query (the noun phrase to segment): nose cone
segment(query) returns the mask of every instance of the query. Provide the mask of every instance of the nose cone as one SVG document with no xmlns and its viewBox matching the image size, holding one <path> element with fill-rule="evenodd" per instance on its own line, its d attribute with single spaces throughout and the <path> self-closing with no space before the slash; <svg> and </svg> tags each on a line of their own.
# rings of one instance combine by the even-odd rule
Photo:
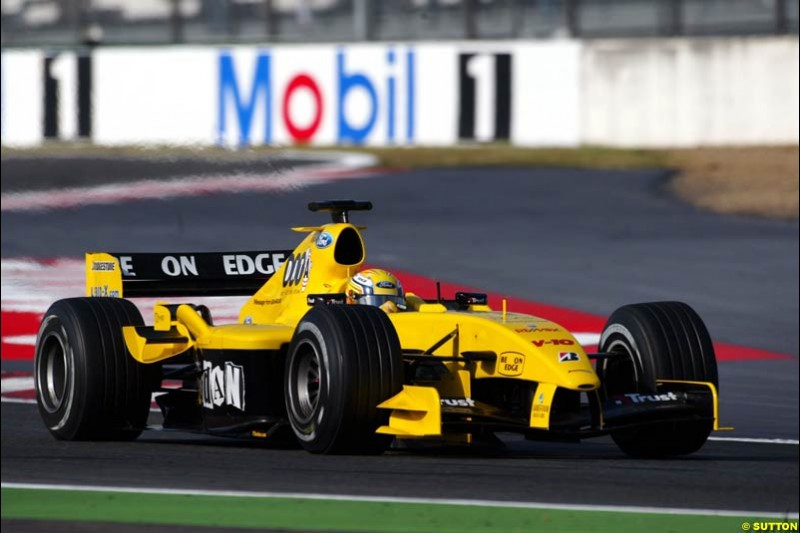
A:
<svg viewBox="0 0 800 533">
<path fill-rule="evenodd" d="M 583 354 L 580 359 L 586 362 L 579 366 L 565 367 L 565 376 L 564 387 L 575 390 L 594 390 L 600 388 L 600 383 L 599 379 L 587 357 Z"/>
<path fill-rule="evenodd" d="M 536 348 L 539 352 L 539 359 L 547 362 L 557 376 L 556 382 L 562 387 L 574 390 L 593 390 L 599 388 L 600 382 L 591 362 L 582 347 L 577 344 L 568 347 L 556 346 L 551 346 Z"/>
<path fill-rule="evenodd" d="M 600 382 L 595 372 L 592 364 L 580 343 L 565 329 L 557 324 L 550 322 L 541 321 L 523 326 L 513 325 L 514 333 L 526 342 L 533 354 L 533 359 L 540 362 L 542 375 L 541 380 L 559 384 L 559 386 L 574 390 L 593 390 L 599 388 Z"/>
</svg>

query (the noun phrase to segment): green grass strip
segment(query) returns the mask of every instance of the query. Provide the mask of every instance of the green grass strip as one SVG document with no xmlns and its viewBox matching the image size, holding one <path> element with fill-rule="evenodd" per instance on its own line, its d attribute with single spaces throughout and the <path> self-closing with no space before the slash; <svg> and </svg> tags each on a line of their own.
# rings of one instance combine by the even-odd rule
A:
<svg viewBox="0 0 800 533">
<path fill-rule="evenodd" d="M 748 520 L 740 517 L 657 514 L 599 511 L 584 511 L 433 504 L 318 500 L 293 498 L 187 495 L 2 488 L 2 518 L 71 521 L 96 521 L 141 524 L 168 524 L 196 526 L 315 530 L 390 532 L 451 532 L 455 533 L 532 531 L 565 532 L 599 531 L 636 532 L 743 531 L 742 522 Z M 765 522 L 778 522 L 773 519 L 761 519 Z"/>
</svg>

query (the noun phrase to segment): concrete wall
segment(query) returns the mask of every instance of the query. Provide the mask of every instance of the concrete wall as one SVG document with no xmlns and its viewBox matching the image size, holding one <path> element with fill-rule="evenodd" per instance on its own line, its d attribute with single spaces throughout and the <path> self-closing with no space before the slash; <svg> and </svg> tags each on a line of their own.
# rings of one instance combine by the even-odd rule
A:
<svg viewBox="0 0 800 533">
<path fill-rule="evenodd" d="M 618 40 L 592 41 L 584 46 L 581 61 L 581 139 L 584 144 L 655 147 L 668 146 L 787 144 L 798 144 L 798 38 L 769 38 Z"/>
</svg>

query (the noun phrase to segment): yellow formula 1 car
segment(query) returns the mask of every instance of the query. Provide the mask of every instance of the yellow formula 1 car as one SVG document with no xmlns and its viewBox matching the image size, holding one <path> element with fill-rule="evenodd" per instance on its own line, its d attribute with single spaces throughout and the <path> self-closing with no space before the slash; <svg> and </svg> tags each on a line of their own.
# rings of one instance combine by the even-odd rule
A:
<svg viewBox="0 0 800 533">
<path fill-rule="evenodd" d="M 587 354 L 566 329 L 544 318 L 490 309 L 483 293 L 456 293 L 453 299 L 426 300 L 407 293 L 407 310 L 388 314 L 376 306 L 346 304 L 344 289 L 367 259 L 361 229 L 349 222 L 350 211 L 371 209 L 370 202 L 332 201 L 309 204 L 310 211 L 330 211 L 333 221 L 325 225 L 292 228 L 307 235 L 294 251 L 167 254 L 133 253 L 87 253 L 87 297 L 56 301 L 45 314 L 38 335 L 35 356 L 35 380 L 39 410 L 50 432 L 58 439 L 134 439 L 146 428 L 153 392 L 163 415 L 163 428 L 237 437 L 274 438 L 292 433 L 308 451 L 319 453 L 372 453 L 384 451 L 394 439 L 468 443 L 493 438 L 494 432 L 518 432 L 531 439 L 572 441 L 609 433 L 625 452 L 634 456 L 669 456 L 696 452 L 718 426 L 717 367 L 711 340 L 701 318 L 686 304 L 669 302 L 629 305 L 614 311 L 602 333 L 598 353 Z M 251 295 L 235 324 L 216 325 L 203 305 L 157 303 L 152 326 L 146 326 L 129 296 Z"/>
</svg>

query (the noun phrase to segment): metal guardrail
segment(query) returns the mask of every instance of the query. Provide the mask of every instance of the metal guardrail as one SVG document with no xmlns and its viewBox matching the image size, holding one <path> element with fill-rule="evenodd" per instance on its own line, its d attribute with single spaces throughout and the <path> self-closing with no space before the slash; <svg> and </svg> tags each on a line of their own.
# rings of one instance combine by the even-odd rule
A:
<svg viewBox="0 0 800 533">
<path fill-rule="evenodd" d="M 409 40 L 550 38 L 557 37 L 621 37 L 785 34 L 798 32 L 798 0 L 278 0 L 2 0 L 2 45 L 7 46 L 72 46 L 79 44 L 248 43 L 271 42 L 332 42 Z"/>
</svg>

